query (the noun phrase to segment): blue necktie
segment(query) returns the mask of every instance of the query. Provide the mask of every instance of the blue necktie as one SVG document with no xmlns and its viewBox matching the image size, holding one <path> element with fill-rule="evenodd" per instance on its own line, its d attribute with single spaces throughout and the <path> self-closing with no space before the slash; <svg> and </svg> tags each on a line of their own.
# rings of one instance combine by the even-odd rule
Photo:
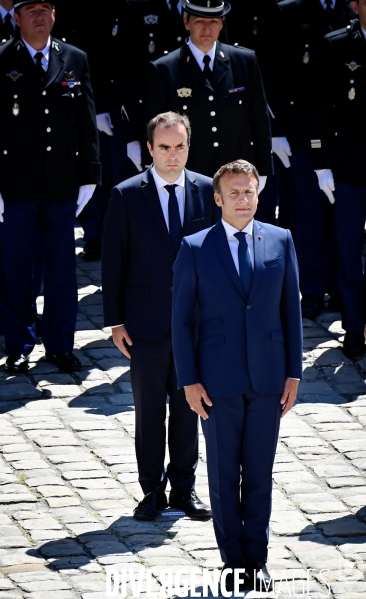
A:
<svg viewBox="0 0 366 599">
<path fill-rule="evenodd" d="M 245 232 L 238 232 L 233 235 L 238 239 L 239 243 L 238 252 L 239 272 L 242 283 L 244 288 L 245 294 L 248 298 L 250 290 L 252 277 L 252 266 Z"/>
<path fill-rule="evenodd" d="M 175 184 L 171 185 L 166 185 L 165 188 L 169 194 L 168 210 L 169 220 L 169 231 L 175 252 L 177 253 L 179 249 L 182 238 L 182 225 L 180 216 L 178 203 L 175 191 L 176 185 Z"/>
</svg>

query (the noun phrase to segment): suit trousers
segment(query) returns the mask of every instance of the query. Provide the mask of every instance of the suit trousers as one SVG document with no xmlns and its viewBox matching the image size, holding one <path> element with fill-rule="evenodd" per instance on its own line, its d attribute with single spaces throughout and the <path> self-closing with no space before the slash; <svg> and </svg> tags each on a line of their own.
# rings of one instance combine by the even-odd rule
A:
<svg viewBox="0 0 366 599">
<path fill-rule="evenodd" d="M 198 415 L 190 409 L 185 397 L 184 389 L 177 389 L 177 380 L 171 345 L 171 332 L 162 340 L 151 340 L 133 339 L 133 344 L 130 349 L 131 355 L 131 381 L 135 406 L 135 444 L 140 484 L 145 495 L 158 487 L 163 492 L 168 478 L 172 488 L 184 493 L 194 487 L 195 479 L 195 471 L 198 461 Z M 168 437 L 169 461 L 166 472 L 164 467 L 166 440 L 166 421 L 167 395 L 169 399 Z"/>
<path fill-rule="evenodd" d="M 363 265 L 362 261 L 365 239 L 364 229 L 366 217 L 366 187 L 343 183 L 335 180 L 335 203 L 338 247 L 340 256 L 340 264 L 338 274 L 338 283 L 342 301 L 342 323 L 345 330 L 350 333 L 359 334 L 363 333 L 365 323 L 364 314 L 363 281 Z"/>
<path fill-rule="evenodd" d="M 73 350 L 75 325 L 77 313 L 77 290 L 74 227 L 76 202 L 27 201 L 5 202 L 4 221 L 0 225 L 1 262 L 0 267 L 0 302 L 1 324 L 4 331 L 7 355 L 30 354 L 35 344 L 36 339 L 35 332 L 34 259 L 41 249 L 43 264 L 44 294 L 44 309 L 42 323 L 42 339 L 47 352 L 54 353 Z"/>
<path fill-rule="evenodd" d="M 209 488 L 215 534 L 222 559 L 225 563 L 246 557 L 253 560 L 266 559 L 267 555 L 269 523 L 272 501 L 272 472 L 278 438 L 281 410 L 280 395 L 257 394 L 251 386 L 245 394 L 234 397 L 212 397 L 213 407 L 205 406 L 210 418 L 201 421 L 206 443 Z"/>
</svg>

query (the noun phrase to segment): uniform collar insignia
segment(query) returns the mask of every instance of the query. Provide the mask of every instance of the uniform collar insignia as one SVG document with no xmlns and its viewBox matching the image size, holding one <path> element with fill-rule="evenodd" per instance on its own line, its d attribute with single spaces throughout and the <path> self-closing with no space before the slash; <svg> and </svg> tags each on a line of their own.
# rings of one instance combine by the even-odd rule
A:
<svg viewBox="0 0 366 599">
<path fill-rule="evenodd" d="M 356 30 L 353 34 L 354 38 L 358 38 L 361 37 L 361 32 L 358 30 Z"/>
<path fill-rule="evenodd" d="M 192 97 L 192 89 L 188 88 L 179 88 L 181 89 L 177 89 L 177 91 L 178 97 L 183 98 Z"/>
<path fill-rule="evenodd" d="M 24 47 L 24 44 L 22 40 L 18 40 L 14 47 L 15 47 L 18 52 L 20 49 L 20 48 Z"/>
<path fill-rule="evenodd" d="M 73 71 L 67 72 L 66 70 L 64 73 L 64 77 L 65 81 L 66 81 L 70 82 L 75 81 L 75 75 Z"/>
<path fill-rule="evenodd" d="M 144 23 L 148 25 L 158 24 L 158 15 L 153 15 L 151 14 L 144 17 Z"/>
<path fill-rule="evenodd" d="M 13 82 L 16 82 L 22 75 L 22 73 L 18 73 L 16 70 L 12 70 L 10 73 L 6 74 Z"/>
<path fill-rule="evenodd" d="M 363 66 L 358 64 L 354 61 L 353 61 L 349 63 L 345 63 L 349 68 L 352 72 L 356 70 L 358 68 Z"/>
<path fill-rule="evenodd" d="M 55 51 L 57 54 L 61 52 L 61 50 L 58 44 L 55 40 L 52 40 L 52 47 Z"/>
</svg>

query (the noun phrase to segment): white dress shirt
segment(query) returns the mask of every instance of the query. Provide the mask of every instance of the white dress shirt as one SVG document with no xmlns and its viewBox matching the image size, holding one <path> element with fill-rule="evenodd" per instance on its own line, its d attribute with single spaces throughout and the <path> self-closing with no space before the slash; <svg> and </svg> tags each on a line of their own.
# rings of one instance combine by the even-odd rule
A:
<svg viewBox="0 0 366 599">
<path fill-rule="evenodd" d="M 44 67 L 45 71 L 47 71 L 49 62 L 49 57 L 50 45 L 51 41 L 49 37 L 46 47 L 41 50 L 37 50 L 35 49 L 31 46 L 22 38 L 22 40 L 29 52 L 31 56 L 35 63 L 36 64 L 35 58 L 34 58 L 37 52 L 43 52 L 42 65 Z"/>
<path fill-rule="evenodd" d="M 1 4 L 0 7 L 0 15 L 4 23 L 5 19 L 5 18 L 8 13 L 10 14 L 12 18 L 11 22 L 15 30 L 16 24 L 14 18 L 14 8 L 13 8 L 10 10 L 9 11 L 5 9 Z"/>
<path fill-rule="evenodd" d="M 236 269 L 240 276 L 238 254 L 239 240 L 233 235 L 236 233 L 241 232 L 222 219 L 222 223 L 224 227 L 227 237 L 229 246 L 233 259 Z M 254 268 L 254 257 L 253 234 L 253 218 L 248 224 L 242 231 L 242 232 L 246 233 L 246 239 L 248 247 L 252 268 Z"/>
<path fill-rule="evenodd" d="M 169 213 L 168 209 L 169 199 L 169 194 L 165 187 L 167 185 L 174 185 L 178 186 L 175 189 L 182 226 L 184 221 L 185 199 L 185 172 L 183 170 L 180 176 L 173 182 L 167 182 L 157 173 L 154 166 L 152 166 L 151 170 L 158 193 L 161 206 L 168 231 L 169 231 Z"/>
<path fill-rule="evenodd" d="M 210 69 L 213 70 L 216 50 L 216 41 L 210 51 L 206 53 L 206 54 L 197 48 L 193 43 L 190 36 L 187 43 L 198 64 L 203 72 L 205 65 L 203 59 L 207 54 L 211 60 L 209 64 Z"/>
<path fill-rule="evenodd" d="M 326 1 L 327 0 L 320 0 L 321 3 L 324 9 L 327 8 Z M 335 8 L 336 0 L 332 0 L 332 3 L 331 8 L 333 9 Z"/>
</svg>

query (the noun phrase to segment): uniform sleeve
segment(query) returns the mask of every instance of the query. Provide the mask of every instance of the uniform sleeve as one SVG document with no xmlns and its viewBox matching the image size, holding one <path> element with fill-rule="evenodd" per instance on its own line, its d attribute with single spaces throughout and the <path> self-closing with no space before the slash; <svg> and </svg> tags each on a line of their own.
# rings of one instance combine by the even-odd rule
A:
<svg viewBox="0 0 366 599">
<path fill-rule="evenodd" d="M 332 93 L 334 82 L 338 80 L 333 68 L 332 49 L 330 41 L 324 37 L 317 60 L 316 69 L 316 86 L 317 92 L 314 96 L 314 102 L 312 108 L 312 123 L 310 135 L 311 150 L 313 163 L 315 169 L 332 168 L 332 143 L 334 134 L 332 124 L 333 104 Z"/>
<path fill-rule="evenodd" d="M 252 63 L 250 69 L 251 86 L 250 84 L 251 93 L 250 114 L 255 156 L 255 165 L 260 175 L 272 175 L 273 171 L 271 129 L 268 108 L 264 89 L 257 59 L 253 51 Z"/>
<path fill-rule="evenodd" d="M 95 108 L 90 78 L 90 73 L 87 58 L 85 54 L 83 77 L 81 83 L 81 89 L 79 90 L 82 95 L 81 100 L 78 104 L 78 136 L 79 158 L 79 185 L 90 184 L 101 184 L 101 165 L 99 161 L 99 141 L 96 121 Z"/>
</svg>

